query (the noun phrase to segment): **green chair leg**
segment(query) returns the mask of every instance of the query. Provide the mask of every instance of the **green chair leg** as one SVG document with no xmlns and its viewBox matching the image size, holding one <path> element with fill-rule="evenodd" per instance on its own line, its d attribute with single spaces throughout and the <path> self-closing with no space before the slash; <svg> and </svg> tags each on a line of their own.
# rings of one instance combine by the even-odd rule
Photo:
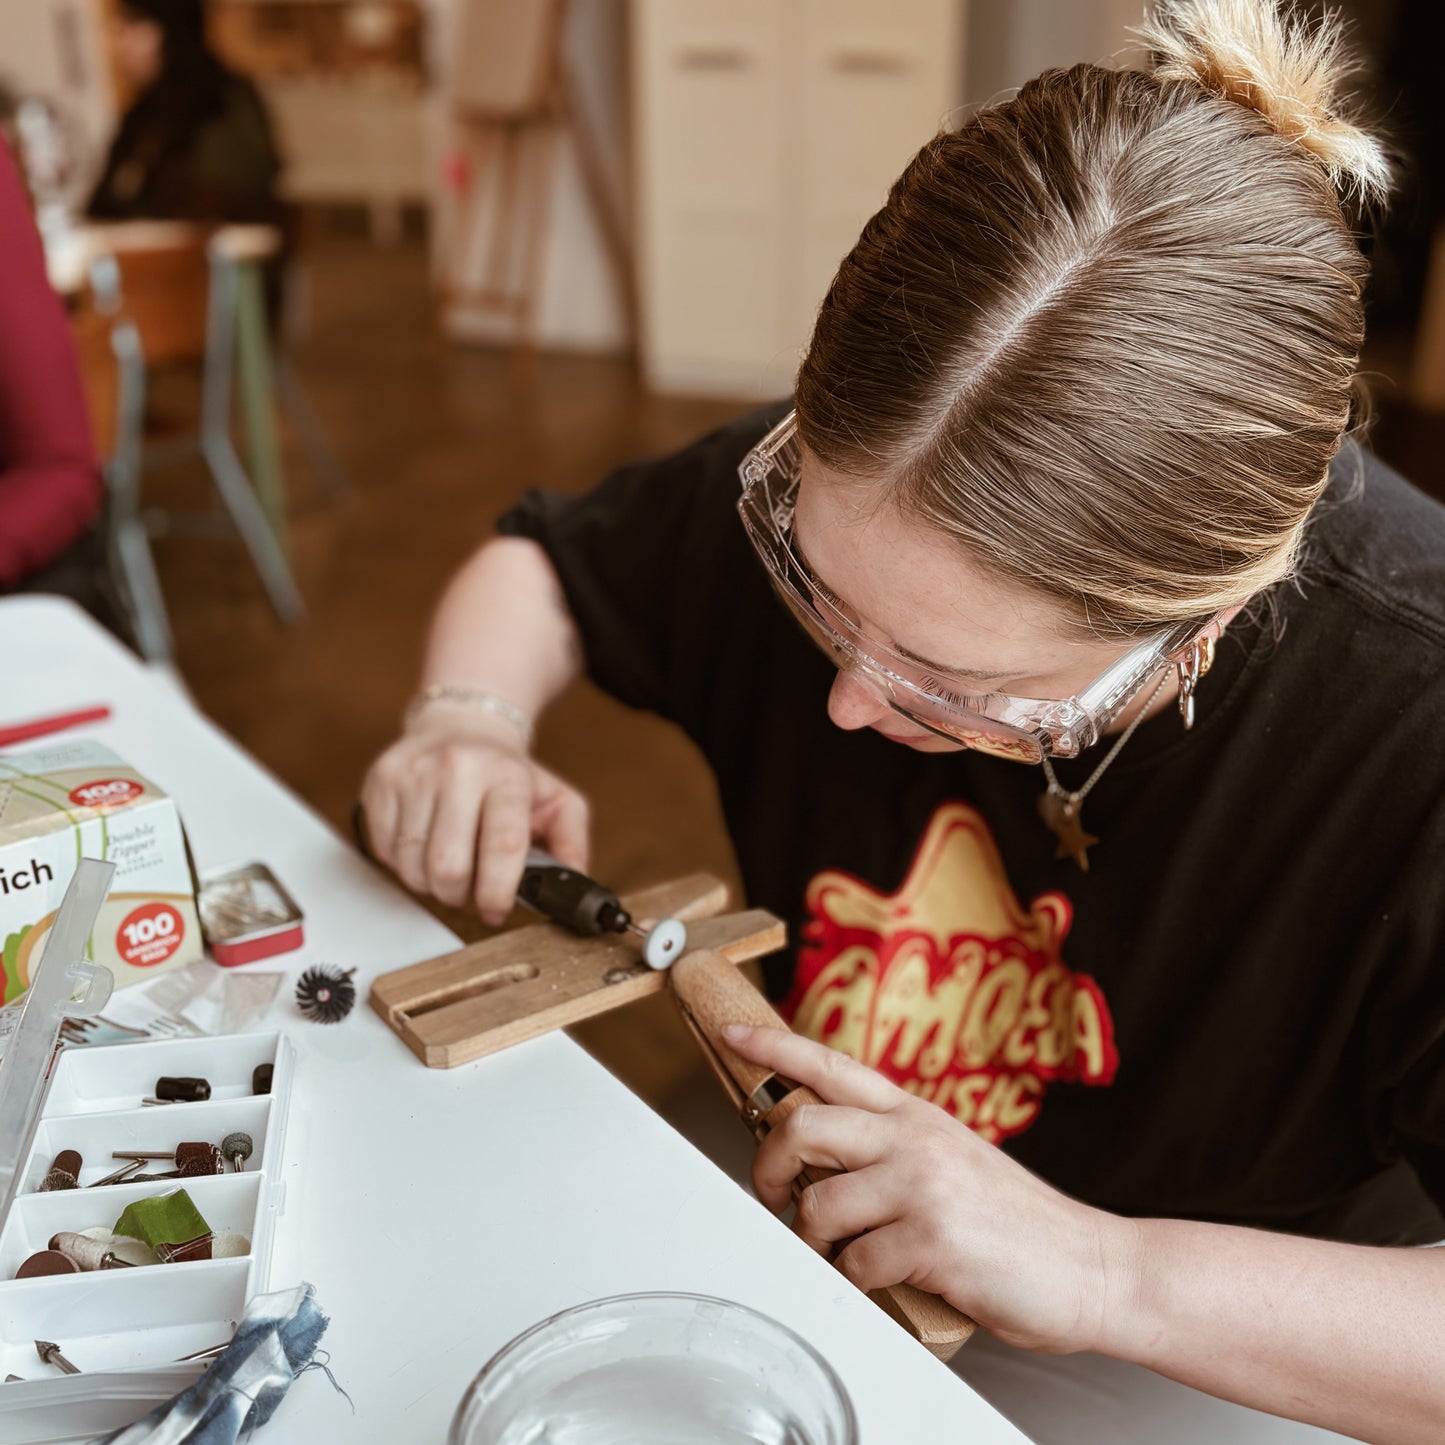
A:
<svg viewBox="0 0 1445 1445">
<path fill-rule="evenodd" d="M 274 406 L 275 393 L 267 330 L 263 282 L 260 265 L 253 263 L 239 265 L 236 277 L 236 355 L 238 392 L 247 442 L 249 470 L 255 490 L 283 552 L 289 556 L 287 533 L 284 479 Z"/>
</svg>

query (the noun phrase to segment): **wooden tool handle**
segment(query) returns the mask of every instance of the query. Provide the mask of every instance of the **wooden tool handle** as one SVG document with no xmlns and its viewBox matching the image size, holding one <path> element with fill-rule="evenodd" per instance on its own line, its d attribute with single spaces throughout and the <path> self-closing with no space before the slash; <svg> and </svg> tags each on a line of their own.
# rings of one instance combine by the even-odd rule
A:
<svg viewBox="0 0 1445 1445">
<path fill-rule="evenodd" d="M 726 957 L 706 949 L 685 953 L 669 970 L 670 983 L 678 999 L 747 1097 L 775 1075 L 769 1070 L 739 1056 L 722 1041 L 722 1028 L 731 1023 L 786 1029 L 787 1024 Z M 875 1303 L 940 1359 L 948 1360 L 976 1329 L 975 1322 L 939 1297 L 922 1292 L 911 1285 L 901 1284 L 869 1294 Z M 822 1101 L 810 1089 L 794 1086 L 764 1117 L 765 1128 L 776 1128 L 799 1106 Z M 808 1184 L 820 1182 L 837 1171 L 809 1166 L 800 1177 Z M 795 1197 L 804 1185 L 795 1182 Z"/>
<path fill-rule="evenodd" d="M 870 1298 L 936 1356 L 946 1362 L 967 1341 L 976 1328 L 975 1322 L 939 1296 L 928 1294 L 905 1282 L 889 1288 L 870 1292 Z M 804 1105 L 822 1102 L 813 1091 L 804 1086 L 796 1086 L 764 1116 L 768 1129 L 777 1128 L 793 1112 Z M 818 1166 L 807 1166 L 799 1179 L 813 1185 L 834 1176 L 838 1171 Z M 804 1185 L 795 1180 L 794 1197 L 800 1195 Z M 840 1251 L 848 1241 L 843 1241 L 837 1247 Z"/>
<path fill-rule="evenodd" d="M 744 1058 L 729 1048 L 721 1037 L 724 1026 L 735 1023 L 786 1029 L 787 1025 L 761 994 L 728 959 L 713 950 L 699 949 L 686 952 L 668 969 L 668 979 L 675 994 L 745 1095 L 750 1096 L 773 1076 L 773 1071 Z"/>
</svg>

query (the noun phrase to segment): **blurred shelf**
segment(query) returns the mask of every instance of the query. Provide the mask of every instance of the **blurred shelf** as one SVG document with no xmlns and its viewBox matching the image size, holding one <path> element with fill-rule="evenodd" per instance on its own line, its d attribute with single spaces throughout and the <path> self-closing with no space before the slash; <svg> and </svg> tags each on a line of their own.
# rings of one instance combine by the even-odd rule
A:
<svg viewBox="0 0 1445 1445">
<path fill-rule="evenodd" d="M 375 208 L 391 208 L 427 200 L 426 76 L 423 60 L 426 9 L 415 0 L 221 0 L 212 11 L 212 37 L 227 62 L 253 79 L 268 102 L 286 164 L 282 187 L 288 197 L 300 203 L 358 203 Z"/>
<path fill-rule="evenodd" d="M 419 81 L 404 84 L 389 77 L 359 77 L 345 80 L 329 77 L 285 76 L 261 82 L 287 163 L 283 184 L 286 194 L 296 201 L 389 203 L 427 200 L 428 159 L 424 90 Z M 246 0 L 250 3 L 271 3 L 267 0 Z"/>
</svg>

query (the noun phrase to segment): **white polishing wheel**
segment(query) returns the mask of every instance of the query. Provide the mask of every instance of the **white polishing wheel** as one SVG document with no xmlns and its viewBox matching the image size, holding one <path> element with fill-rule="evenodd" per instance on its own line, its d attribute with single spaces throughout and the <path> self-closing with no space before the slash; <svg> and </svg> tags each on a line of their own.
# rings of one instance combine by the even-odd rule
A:
<svg viewBox="0 0 1445 1445">
<path fill-rule="evenodd" d="M 685 948 L 687 935 L 685 925 L 677 919 L 665 919 L 656 924 L 648 933 L 643 945 L 642 956 L 646 964 L 655 970 L 665 970 L 681 955 Z"/>
</svg>

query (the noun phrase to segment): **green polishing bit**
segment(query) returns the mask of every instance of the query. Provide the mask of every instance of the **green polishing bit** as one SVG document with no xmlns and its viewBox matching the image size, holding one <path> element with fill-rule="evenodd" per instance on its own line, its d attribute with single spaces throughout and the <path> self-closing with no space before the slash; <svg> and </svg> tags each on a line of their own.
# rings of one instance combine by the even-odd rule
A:
<svg viewBox="0 0 1445 1445">
<path fill-rule="evenodd" d="M 141 1240 L 153 1248 L 161 1244 L 181 1244 L 211 1233 L 210 1228 L 184 1188 L 172 1192 L 136 1201 L 127 1207 L 114 1226 L 113 1233 Z"/>
</svg>

